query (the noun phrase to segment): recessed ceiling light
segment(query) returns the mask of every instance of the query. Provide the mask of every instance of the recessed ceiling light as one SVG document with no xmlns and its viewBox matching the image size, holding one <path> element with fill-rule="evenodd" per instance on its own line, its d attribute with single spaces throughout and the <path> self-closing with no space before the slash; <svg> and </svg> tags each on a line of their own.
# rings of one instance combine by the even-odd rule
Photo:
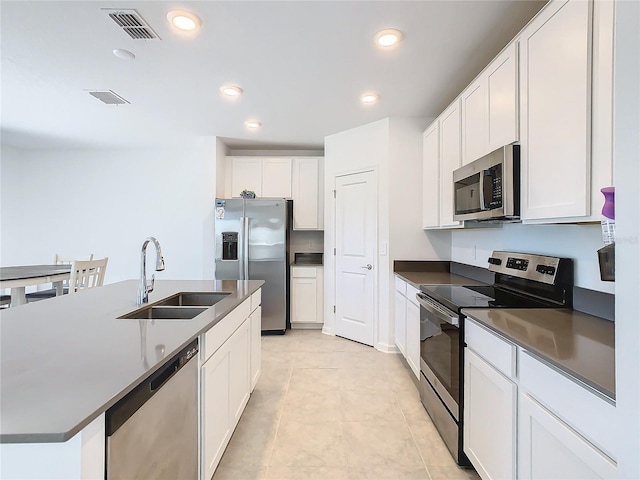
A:
<svg viewBox="0 0 640 480">
<path fill-rule="evenodd" d="M 248 128 L 252 129 L 256 129 L 260 127 L 262 125 L 259 121 L 252 119 L 244 122 L 244 125 Z"/>
<path fill-rule="evenodd" d="M 379 99 L 379 95 L 378 95 L 374 93 L 366 93 L 361 96 L 361 101 L 366 104 L 370 104 L 374 103 Z"/>
<path fill-rule="evenodd" d="M 375 38 L 376 44 L 381 47 L 386 48 L 392 47 L 398 44 L 402 40 L 403 36 L 402 32 L 396 29 L 385 29 L 376 33 Z"/>
<path fill-rule="evenodd" d="M 243 91 L 241 88 L 235 85 L 228 84 L 221 87 L 220 86 L 220 91 L 225 95 L 226 95 L 230 97 L 236 97 L 240 95 Z"/>
<path fill-rule="evenodd" d="M 133 60 L 135 59 L 135 55 L 131 52 L 127 50 L 121 49 L 113 49 L 113 54 L 117 57 L 124 60 Z"/>
<path fill-rule="evenodd" d="M 189 12 L 181 10 L 171 10 L 167 15 L 167 19 L 177 28 L 184 31 L 192 31 L 200 27 L 200 19 L 195 15 Z"/>
</svg>

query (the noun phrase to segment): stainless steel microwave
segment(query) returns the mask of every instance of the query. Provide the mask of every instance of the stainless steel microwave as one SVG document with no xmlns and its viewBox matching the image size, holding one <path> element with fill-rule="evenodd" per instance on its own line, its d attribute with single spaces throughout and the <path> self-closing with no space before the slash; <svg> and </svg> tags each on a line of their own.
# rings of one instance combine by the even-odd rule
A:
<svg viewBox="0 0 640 480">
<path fill-rule="evenodd" d="M 481 221 L 494 220 L 515 221 L 519 220 L 520 214 L 520 145 L 509 145 L 500 148 L 458 169 L 453 172 L 454 194 L 454 219 L 466 221 L 472 220 Z"/>
</svg>

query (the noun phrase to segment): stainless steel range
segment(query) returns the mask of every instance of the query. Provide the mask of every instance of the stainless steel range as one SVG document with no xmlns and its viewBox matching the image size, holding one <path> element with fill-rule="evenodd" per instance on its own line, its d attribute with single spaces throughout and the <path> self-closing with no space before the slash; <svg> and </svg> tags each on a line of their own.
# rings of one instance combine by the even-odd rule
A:
<svg viewBox="0 0 640 480">
<path fill-rule="evenodd" d="M 471 465 L 463 450 L 462 420 L 463 416 L 464 316 L 460 310 L 468 308 L 572 308 L 573 264 L 571 259 L 510 252 L 494 251 L 488 261 L 488 269 L 495 273 L 494 284 L 469 286 L 451 285 L 422 285 L 417 296 L 420 306 L 421 367 L 420 388 L 421 400 L 457 463 L 462 466 Z"/>
</svg>

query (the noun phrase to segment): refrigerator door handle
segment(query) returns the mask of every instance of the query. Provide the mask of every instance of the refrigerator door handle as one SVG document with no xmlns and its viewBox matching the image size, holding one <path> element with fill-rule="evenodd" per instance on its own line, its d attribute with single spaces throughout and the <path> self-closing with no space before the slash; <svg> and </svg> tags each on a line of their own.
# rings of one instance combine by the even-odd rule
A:
<svg viewBox="0 0 640 480">
<path fill-rule="evenodd" d="M 242 278 L 245 280 L 249 280 L 249 217 L 244 216 L 242 220 L 243 222 L 243 274 Z"/>
</svg>

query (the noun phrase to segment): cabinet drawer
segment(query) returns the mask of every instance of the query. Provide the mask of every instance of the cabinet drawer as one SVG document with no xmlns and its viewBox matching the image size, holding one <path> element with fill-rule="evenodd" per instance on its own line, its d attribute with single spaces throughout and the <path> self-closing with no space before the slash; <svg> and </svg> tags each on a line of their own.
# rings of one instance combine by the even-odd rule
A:
<svg viewBox="0 0 640 480">
<path fill-rule="evenodd" d="M 403 296 L 406 296 L 406 291 L 407 283 L 403 280 L 396 276 L 394 280 L 395 282 L 395 287 L 396 291 L 400 292 Z"/>
<path fill-rule="evenodd" d="M 251 295 L 251 300 L 250 298 L 251 304 L 251 312 L 255 311 L 261 304 L 261 289 L 259 289 Z"/>
<path fill-rule="evenodd" d="M 204 334 L 204 348 L 201 347 L 201 351 L 204 351 L 203 362 L 204 362 L 219 349 L 222 344 L 227 341 L 242 323 L 250 316 L 251 310 L 251 298 L 247 299 L 228 314 L 223 319 Z"/>
<path fill-rule="evenodd" d="M 615 460 L 616 431 L 614 427 L 617 421 L 615 406 L 611 403 L 568 377 L 564 374 L 542 362 L 525 351 L 519 350 L 519 373 L 521 389 L 526 391 L 566 423 Z"/>
<path fill-rule="evenodd" d="M 317 274 L 317 270 L 316 267 L 292 267 L 291 272 L 291 276 L 294 278 L 316 278 Z"/>
<path fill-rule="evenodd" d="M 493 366 L 509 378 L 516 378 L 516 349 L 515 345 L 503 339 L 479 324 L 470 318 L 465 318 L 465 341 L 468 347 Z"/>
<path fill-rule="evenodd" d="M 418 302 L 416 298 L 416 294 L 419 293 L 419 290 L 411 285 L 410 284 L 406 284 L 406 294 L 407 300 L 413 303 L 414 305 L 419 306 Z"/>
</svg>

